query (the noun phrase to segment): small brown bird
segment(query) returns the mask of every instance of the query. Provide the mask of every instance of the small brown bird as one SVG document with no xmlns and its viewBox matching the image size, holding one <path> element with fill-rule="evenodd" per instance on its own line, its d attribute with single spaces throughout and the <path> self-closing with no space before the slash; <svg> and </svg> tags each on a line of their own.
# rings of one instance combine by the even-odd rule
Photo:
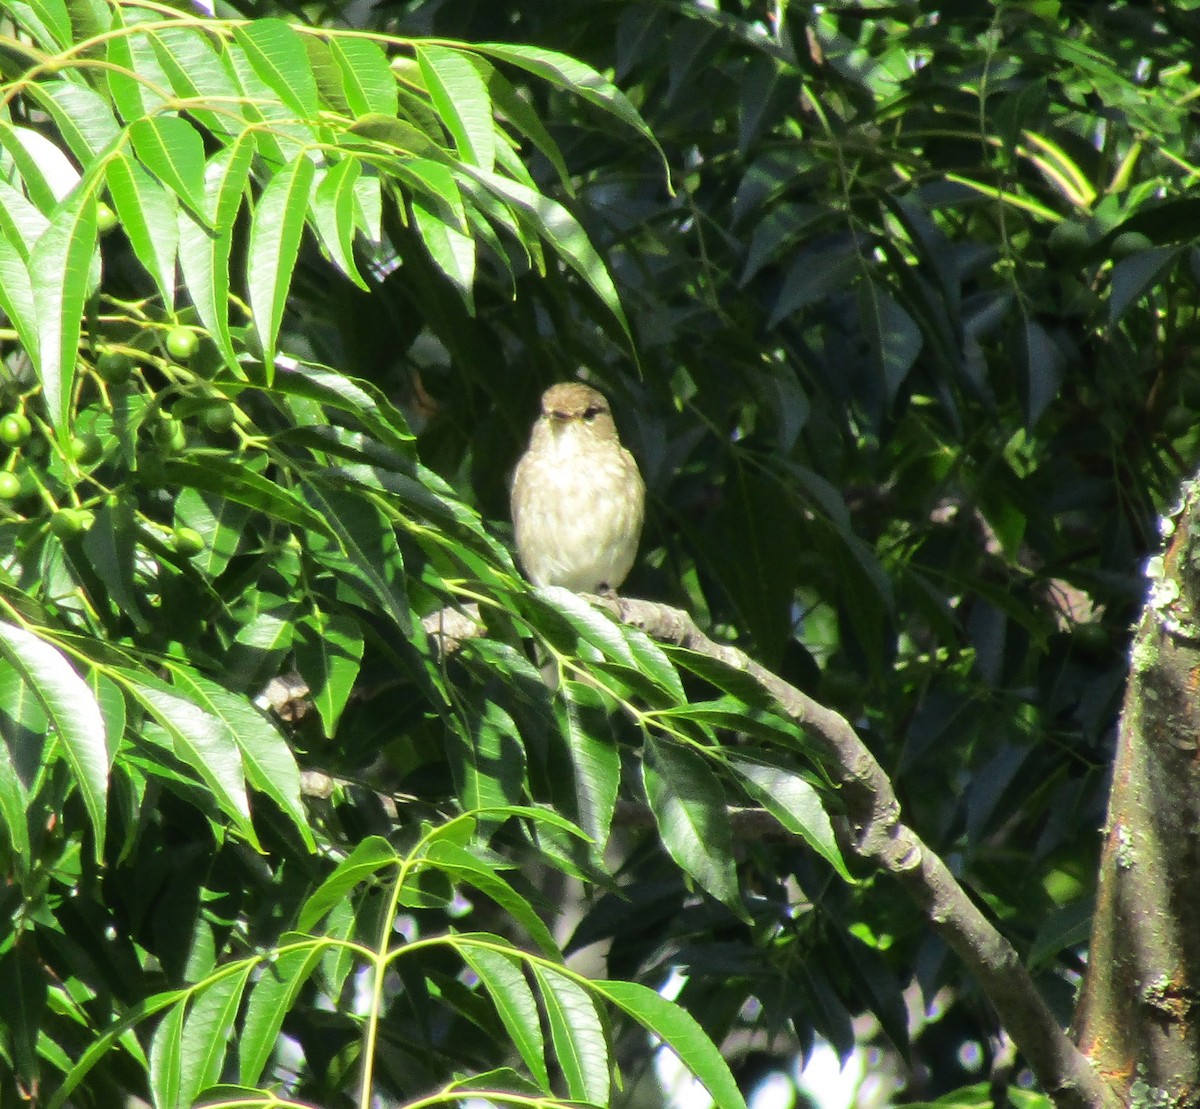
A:
<svg viewBox="0 0 1200 1109">
<path fill-rule="evenodd" d="M 530 445 L 515 469 L 511 495 L 511 508 L 518 554 L 527 577 L 536 585 L 558 585 L 576 592 L 610 592 L 622 585 L 635 560 L 644 514 L 644 484 L 632 455 L 622 446 L 605 396 L 581 382 L 555 384 L 542 396 L 540 416 L 533 426 Z"/>
</svg>

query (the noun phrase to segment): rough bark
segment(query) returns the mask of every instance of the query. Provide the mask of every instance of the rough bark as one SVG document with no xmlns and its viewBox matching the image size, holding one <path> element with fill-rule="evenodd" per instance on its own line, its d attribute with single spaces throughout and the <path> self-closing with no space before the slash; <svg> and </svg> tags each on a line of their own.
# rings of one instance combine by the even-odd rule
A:
<svg viewBox="0 0 1200 1109">
<path fill-rule="evenodd" d="M 1167 541 L 1164 556 L 1150 560 L 1148 599 L 1135 635 L 1106 826 L 1087 977 L 1076 1019 L 1077 1043 L 1126 1104 L 1169 1107 L 1200 1105 L 1200 868 L 1200 515 L 1200 485 L 1195 480 L 1185 488 L 1180 507 L 1162 522 Z"/>
<path fill-rule="evenodd" d="M 736 649 L 707 638 L 686 612 L 662 604 L 627 598 L 591 598 L 623 620 L 657 639 L 705 654 L 749 675 L 774 699 L 781 711 L 803 726 L 818 747 L 829 774 L 838 785 L 852 828 L 848 849 L 861 860 L 892 875 L 975 976 L 1001 1022 L 1026 1059 L 1045 1091 L 1064 1109 L 1100 1109 L 1117 1105 L 1110 1089 L 1057 1022 L 1014 949 L 982 913 L 939 858 L 901 818 L 900 807 L 888 776 L 848 722 Z M 484 633 L 477 610 L 464 613 L 447 610 L 425 619 L 425 629 L 440 640 L 443 651 L 454 651 L 460 640 Z"/>
</svg>

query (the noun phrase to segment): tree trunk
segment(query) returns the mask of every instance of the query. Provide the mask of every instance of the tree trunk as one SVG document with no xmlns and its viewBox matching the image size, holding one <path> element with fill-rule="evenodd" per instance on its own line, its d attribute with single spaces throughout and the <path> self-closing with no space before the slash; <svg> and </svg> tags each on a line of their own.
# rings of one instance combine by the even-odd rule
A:
<svg viewBox="0 0 1200 1109">
<path fill-rule="evenodd" d="M 1127 1105 L 1200 1106 L 1200 876 L 1200 482 L 1186 485 L 1182 505 L 1163 525 L 1168 537 L 1164 556 L 1150 560 L 1148 599 L 1133 642 L 1129 683 L 1121 719 L 1086 981 L 1076 1017 L 1077 1043 Z"/>
</svg>

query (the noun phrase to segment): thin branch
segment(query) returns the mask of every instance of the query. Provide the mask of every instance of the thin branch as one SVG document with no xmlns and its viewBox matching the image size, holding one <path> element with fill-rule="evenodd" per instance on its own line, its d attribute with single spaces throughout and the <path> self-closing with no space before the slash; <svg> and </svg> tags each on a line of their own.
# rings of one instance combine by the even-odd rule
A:
<svg viewBox="0 0 1200 1109">
<path fill-rule="evenodd" d="M 846 719 L 818 703 L 738 649 L 709 639 L 684 610 L 640 599 L 592 597 L 592 601 L 657 640 L 703 654 L 751 677 L 776 703 L 781 712 L 803 727 L 816 745 L 828 773 L 838 786 L 852 828 L 849 849 L 858 859 L 893 876 L 917 904 L 933 928 L 962 959 L 992 1003 L 1005 1029 L 1024 1055 L 1044 1090 L 1064 1109 L 1111 1109 L 1118 1101 L 1050 1011 L 1015 949 L 984 916 L 941 860 L 901 818 L 900 806 L 888 776 Z M 470 608 L 443 611 L 425 619 L 425 629 L 450 654 L 463 639 L 486 634 L 477 611 Z"/>
</svg>

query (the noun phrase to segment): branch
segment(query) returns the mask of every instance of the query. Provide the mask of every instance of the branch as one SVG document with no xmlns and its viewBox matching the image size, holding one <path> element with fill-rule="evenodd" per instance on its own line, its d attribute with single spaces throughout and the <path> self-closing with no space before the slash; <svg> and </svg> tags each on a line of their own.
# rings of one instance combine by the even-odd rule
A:
<svg viewBox="0 0 1200 1109">
<path fill-rule="evenodd" d="M 591 601 L 655 639 L 705 655 L 748 675 L 775 701 L 781 712 L 803 727 L 813 740 L 832 780 L 838 784 L 853 832 L 849 849 L 856 858 L 893 876 L 920 908 L 934 930 L 956 951 L 991 1001 L 1005 1029 L 1027 1059 L 1044 1090 L 1064 1109 L 1111 1109 L 1117 1100 L 1054 1017 L 1013 947 L 984 916 L 937 855 L 901 819 L 900 807 L 888 776 L 848 722 L 733 647 L 713 641 L 700 630 L 686 611 L 641 599 L 590 597 Z M 443 650 L 452 653 L 463 639 L 486 634 L 477 611 L 469 609 L 437 612 L 423 622 L 426 632 L 440 640 Z"/>
</svg>

